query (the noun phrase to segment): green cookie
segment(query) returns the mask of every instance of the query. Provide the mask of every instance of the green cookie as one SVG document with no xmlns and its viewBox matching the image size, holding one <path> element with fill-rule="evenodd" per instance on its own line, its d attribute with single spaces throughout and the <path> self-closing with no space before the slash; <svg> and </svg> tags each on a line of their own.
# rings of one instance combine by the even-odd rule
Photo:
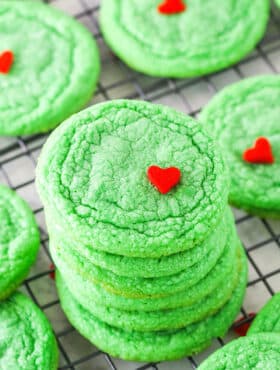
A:
<svg viewBox="0 0 280 370">
<path fill-rule="evenodd" d="M 61 259 L 64 260 L 70 265 L 72 270 L 81 276 L 86 280 L 100 285 L 110 292 L 129 298 L 135 298 L 162 297 L 176 293 L 186 289 L 196 284 L 208 274 L 214 267 L 223 252 L 223 248 L 214 248 L 209 254 L 196 264 L 178 273 L 173 275 L 154 278 L 130 278 L 123 276 L 117 275 L 109 271 L 96 266 L 84 258 L 79 254 L 67 249 L 54 244 L 53 239 L 50 242 L 50 249 L 52 257 L 59 269 Z M 230 248 L 237 245 L 239 243 L 236 235 L 236 231 L 232 228 L 226 245 Z M 235 248 L 233 247 L 232 256 L 234 260 L 234 252 Z"/>
<path fill-rule="evenodd" d="M 123 61 L 132 68 L 149 75 L 167 77 L 188 77 L 202 75 L 222 69 L 236 63 L 248 54 L 255 46 L 264 34 L 269 16 L 269 0 L 263 0 L 234 0 L 213 0 L 209 1 L 201 0 L 184 0 L 186 10 L 178 14 L 168 15 L 160 13 L 156 8 L 165 1 L 159 0 L 102 0 L 101 5 L 101 29 L 108 44 Z"/>
<path fill-rule="evenodd" d="M 248 332 L 249 336 L 251 334 L 266 332 L 274 332 L 280 334 L 280 293 L 273 296 L 269 301 L 261 310 L 253 321 Z"/>
<path fill-rule="evenodd" d="M 196 284 L 188 288 L 177 293 L 158 298 L 153 297 L 143 298 L 128 298 L 121 295 L 118 295 L 104 289 L 102 285 L 97 284 L 87 279 L 81 274 L 77 273 L 70 263 L 64 258 L 56 255 L 55 259 L 58 267 L 63 277 L 65 282 L 73 294 L 79 299 L 85 299 L 92 300 L 88 297 L 93 297 L 98 302 L 102 302 L 105 306 L 109 306 L 118 309 L 129 311 L 137 310 L 142 311 L 150 311 L 164 309 L 169 309 L 190 306 L 201 300 L 206 296 L 211 294 L 215 290 L 222 284 L 225 276 L 231 276 L 234 272 L 234 256 L 235 250 L 234 246 L 238 243 L 227 246 L 225 251 L 212 270 L 201 280 Z"/>
<path fill-rule="evenodd" d="M 95 265 L 110 271 L 118 275 L 130 277 L 142 277 L 147 278 L 173 275 L 189 268 L 203 260 L 212 251 L 214 256 L 222 253 L 227 241 L 227 235 L 234 231 L 234 220 L 231 210 L 227 208 L 221 222 L 212 233 L 202 244 L 195 248 L 188 249 L 186 251 L 163 257 L 159 259 L 151 258 L 141 258 L 125 257 L 95 250 L 89 246 L 81 246 L 78 244 L 72 247 L 72 241 L 60 226 L 58 221 L 54 221 L 52 215 L 47 216 L 48 231 L 53 245 L 59 246 L 62 253 L 65 249 L 67 254 L 72 250 Z"/>
<path fill-rule="evenodd" d="M 80 305 L 77 302 L 67 289 L 66 286 L 61 286 L 58 282 L 58 288 L 62 306 L 71 323 L 76 327 L 78 331 L 98 347 L 114 356 L 127 360 L 148 361 L 172 360 L 196 353 L 210 345 L 213 338 L 224 335 L 228 329 L 238 312 L 242 303 L 247 279 L 247 268 L 243 269 L 238 286 L 234 292 L 232 297 L 220 311 L 204 320 L 200 322 L 192 324 L 180 330 L 153 332 L 146 332 L 128 331 L 111 326 L 96 318 Z"/>
<path fill-rule="evenodd" d="M 32 301 L 21 293 L 15 293 L 9 299 L 4 302 L 0 303 L 0 369 L 3 370 L 56 370 L 58 365 L 58 351 L 56 341 L 49 323 L 44 315 Z"/>
<path fill-rule="evenodd" d="M 4 186 L 0 185 L 0 273 L 0 300 L 4 299 L 13 292 L 24 279 L 28 273 L 31 266 L 35 261 L 39 247 L 39 233 L 33 213 L 25 202 L 15 192 Z"/>
<path fill-rule="evenodd" d="M 97 301 L 95 296 L 83 294 L 82 287 L 78 290 L 68 284 L 69 289 L 77 301 L 94 316 L 110 325 L 126 330 L 145 331 L 174 330 L 202 320 L 206 317 L 212 315 L 220 309 L 230 298 L 238 282 L 240 272 L 246 263 L 246 257 L 240 246 L 236 258 L 232 263 L 236 266 L 231 275 L 225 275 L 223 281 L 218 288 L 192 306 L 166 310 L 160 310 L 145 312 L 139 310 L 133 311 L 127 311 L 116 309 L 110 306 L 106 306 L 102 301 Z M 68 287 L 59 274 L 56 278 L 63 281 L 57 284 Z M 241 252 L 243 258 L 241 259 Z"/>
<path fill-rule="evenodd" d="M 279 120 L 280 114 L 280 76 L 264 76 L 247 79 L 226 88 L 220 93 L 215 96 L 201 114 L 200 119 L 218 141 L 231 173 L 231 186 L 229 199 L 232 204 L 256 215 L 274 217 L 280 217 L 280 188 L 279 184 L 280 156 L 279 138 L 280 134 Z M 244 151 L 253 146 L 258 137 L 264 137 L 268 139 L 271 145 L 274 158 L 274 164 L 254 164 L 246 162 L 242 158 Z M 259 155 L 264 156 L 268 150 L 258 149 Z"/>
<path fill-rule="evenodd" d="M 72 114 L 80 110 L 90 99 L 95 88 L 99 70 L 99 57 L 97 48 L 92 36 L 82 25 L 52 7 L 32 1 L 0 1 L 0 37 L 1 41 L 0 54 L 8 49 L 14 56 L 14 62 L 7 74 L 0 74 L 0 90 L 2 91 L 0 103 L 0 135 L 22 135 L 48 131 Z"/>
<path fill-rule="evenodd" d="M 72 117 L 54 131 L 44 146 L 37 169 L 37 187 L 45 207 L 50 207 L 54 219 L 60 220 L 61 226 L 68 234 L 74 244 L 91 245 L 98 250 L 133 257 L 150 257 L 157 258 L 186 250 L 200 244 L 221 220 L 228 195 L 228 179 L 219 149 L 197 122 L 187 116 L 172 109 L 142 101 L 115 100 L 94 106 Z M 180 183 L 167 194 L 162 194 L 148 181 L 147 170 L 152 165 L 163 167 L 177 167 L 181 172 Z"/>
<path fill-rule="evenodd" d="M 210 356 L 202 365 L 198 367 L 198 370 L 235 370 L 239 369 L 246 370 L 280 370 L 280 335 L 273 333 L 263 333 L 261 334 L 257 334 L 247 337 L 242 337 L 237 340 L 235 340 L 223 347 Z"/>
</svg>

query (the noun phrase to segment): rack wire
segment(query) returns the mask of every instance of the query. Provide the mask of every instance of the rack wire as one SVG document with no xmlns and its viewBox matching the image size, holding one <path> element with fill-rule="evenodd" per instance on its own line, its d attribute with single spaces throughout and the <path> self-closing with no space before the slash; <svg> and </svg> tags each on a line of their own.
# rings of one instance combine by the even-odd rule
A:
<svg viewBox="0 0 280 370">
<path fill-rule="evenodd" d="M 173 362 L 149 363 L 135 363 L 118 360 L 100 351 L 80 336 L 68 322 L 60 308 L 53 279 L 53 267 L 48 248 L 48 236 L 44 219 L 43 209 L 34 186 L 34 172 L 38 155 L 48 135 L 35 135 L 10 139 L 0 139 L 0 182 L 10 186 L 29 202 L 40 226 L 41 238 L 41 247 L 38 259 L 29 276 L 21 287 L 48 316 L 53 326 L 60 349 L 60 369 L 85 370 L 142 370 L 146 369 L 167 370 L 179 370 L 196 369 L 200 362 L 213 351 L 235 336 L 234 332 L 230 331 L 226 338 L 214 340 L 212 346 L 201 354 Z M 196 116 L 204 104 L 222 87 L 252 75 L 280 73 L 280 11 L 272 6 L 269 27 L 263 40 L 249 56 L 233 67 L 206 77 L 180 80 L 147 77 L 129 69 L 107 48 L 101 35 L 98 23 L 99 0 L 43 0 L 51 5 L 62 9 L 73 16 L 88 27 L 97 41 L 100 48 L 103 68 L 98 88 L 90 104 L 116 98 L 141 99 L 166 104 L 191 115 Z M 280 290 L 280 222 L 256 218 L 238 210 L 234 210 L 238 232 L 247 252 L 249 264 L 249 280 L 246 297 L 241 312 L 241 320 L 234 326 L 238 326 L 251 321 L 250 311 L 257 311 L 275 292 Z"/>
</svg>

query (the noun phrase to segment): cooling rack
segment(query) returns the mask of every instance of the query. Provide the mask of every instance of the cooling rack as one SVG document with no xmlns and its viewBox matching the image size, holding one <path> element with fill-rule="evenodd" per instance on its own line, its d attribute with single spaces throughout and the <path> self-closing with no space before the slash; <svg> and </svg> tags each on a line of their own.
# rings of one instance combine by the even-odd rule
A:
<svg viewBox="0 0 280 370">
<path fill-rule="evenodd" d="M 224 339 L 214 340 L 212 346 L 199 355 L 172 362 L 148 363 L 124 362 L 100 351 L 79 335 L 71 326 L 61 310 L 57 296 L 53 276 L 53 267 L 48 248 L 48 236 L 44 219 L 43 209 L 35 189 L 34 181 L 36 160 L 48 135 L 37 135 L 8 139 L 0 138 L 0 181 L 14 189 L 30 204 L 36 216 L 41 232 L 41 248 L 37 262 L 20 290 L 28 294 L 45 313 L 52 323 L 60 349 L 60 369 L 85 370 L 142 370 L 146 369 L 167 370 L 185 370 L 194 369 L 213 351 L 237 335 L 232 329 Z M 272 6 L 269 27 L 263 40 L 248 57 L 233 67 L 206 77 L 180 80 L 147 77 L 131 70 L 115 57 L 106 46 L 100 32 L 98 22 L 99 0 L 44 0 L 53 6 L 60 8 L 88 27 L 97 41 L 100 49 L 102 61 L 102 71 L 98 88 L 90 104 L 117 98 L 142 99 L 171 106 L 195 117 L 200 110 L 215 93 L 225 86 L 252 75 L 280 73 L 280 11 Z M 280 222 L 260 219 L 234 209 L 236 223 L 239 235 L 247 252 L 249 264 L 249 281 L 245 300 L 240 314 L 241 320 L 234 325 L 237 327 L 251 321 L 251 312 L 257 312 L 274 293 L 280 290 Z"/>
</svg>

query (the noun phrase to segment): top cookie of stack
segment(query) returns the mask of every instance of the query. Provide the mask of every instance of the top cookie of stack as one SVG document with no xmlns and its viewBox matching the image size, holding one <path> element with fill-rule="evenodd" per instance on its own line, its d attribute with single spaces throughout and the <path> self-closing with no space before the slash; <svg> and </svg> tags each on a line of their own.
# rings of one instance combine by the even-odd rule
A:
<svg viewBox="0 0 280 370">
<path fill-rule="evenodd" d="M 68 234 L 79 243 L 93 246 L 98 250 L 134 257 L 159 257 L 188 249 L 203 241 L 220 220 L 226 205 L 228 193 L 228 181 L 220 154 L 214 143 L 193 120 L 168 108 L 153 106 L 144 102 L 122 101 L 112 101 L 86 110 L 62 124 L 50 137 L 45 146 L 39 162 L 37 181 L 38 188 L 45 207 L 59 222 L 64 224 Z M 164 196 L 147 181 L 147 168 L 153 164 L 162 167 L 178 167 L 182 173 L 180 185 Z"/>
<path fill-rule="evenodd" d="M 52 255 L 59 272 L 57 282 L 62 305 L 73 325 L 99 347 L 119 357 L 141 360 L 158 360 L 176 358 L 195 352 L 207 346 L 213 337 L 224 334 L 240 307 L 246 281 L 246 264 L 234 227 L 233 219 L 227 207 L 228 187 L 228 176 L 219 151 L 215 144 L 194 120 L 171 109 L 144 102 L 120 100 L 99 104 L 72 117 L 58 128 L 50 137 L 44 147 L 37 169 L 37 186 L 45 208 L 50 237 Z"/>
</svg>

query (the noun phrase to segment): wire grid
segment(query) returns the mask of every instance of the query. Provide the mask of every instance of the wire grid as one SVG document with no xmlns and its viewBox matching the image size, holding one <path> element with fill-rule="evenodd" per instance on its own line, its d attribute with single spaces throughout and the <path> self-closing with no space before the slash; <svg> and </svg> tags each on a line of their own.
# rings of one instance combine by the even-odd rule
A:
<svg viewBox="0 0 280 370">
<path fill-rule="evenodd" d="M 42 207 L 34 186 L 34 171 L 39 153 L 48 135 L 35 135 L 10 139 L 0 139 L 0 181 L 14 189 L 29 202 L 36 216 L 41 232 L 41 247 L 38 259 L 29 276 L 21 287 L 48 316 L 53 326 L 60 350 L 60 369 L 99 370 L 142 370 L 146 369 L 171 370 L 195 369 L 210 353 L 236 336 L 231 330 L 226 338 L 214 340 L 212 346 L 201 354 L 174 362 L 146 363 L 124 362 L 100 351 L 84 339 L 71 327 L 60 308 L 53 279 L 53 267 L 48 248 L 48 237 Z M 180 80 L 147 77 L 131 70 L 113 55 L 105 45 L 100 32 L 98 24 L 99 0 L 44 0 L 53 6 L 61 8 L 72 15 L 89 28 L 99 44 L 103 69 L 98 88 L 90 104 L 116 98 L 141 99 L 166 104 L 191 115 L 196 116 L 204 104 L 219 90 L 226 85 L 252 75 L 268 73 L 273 74 L 280 72 L 280 12 L 272 7 L 269 27 L 263 40 L 251 55 L 233 67 L 206 77 Z M 249 311 L 257 311 L 276 291 L 280 290 L 280 222 L 261 219 L 249 215 L 241 211 L 234 210 L 237 228 L 248 255 L 249 265 L 249 280 L 247 292 L 241 314 L 241 321 L 234 325 L 238 326 L 250 321 Z"/>
</svg>

